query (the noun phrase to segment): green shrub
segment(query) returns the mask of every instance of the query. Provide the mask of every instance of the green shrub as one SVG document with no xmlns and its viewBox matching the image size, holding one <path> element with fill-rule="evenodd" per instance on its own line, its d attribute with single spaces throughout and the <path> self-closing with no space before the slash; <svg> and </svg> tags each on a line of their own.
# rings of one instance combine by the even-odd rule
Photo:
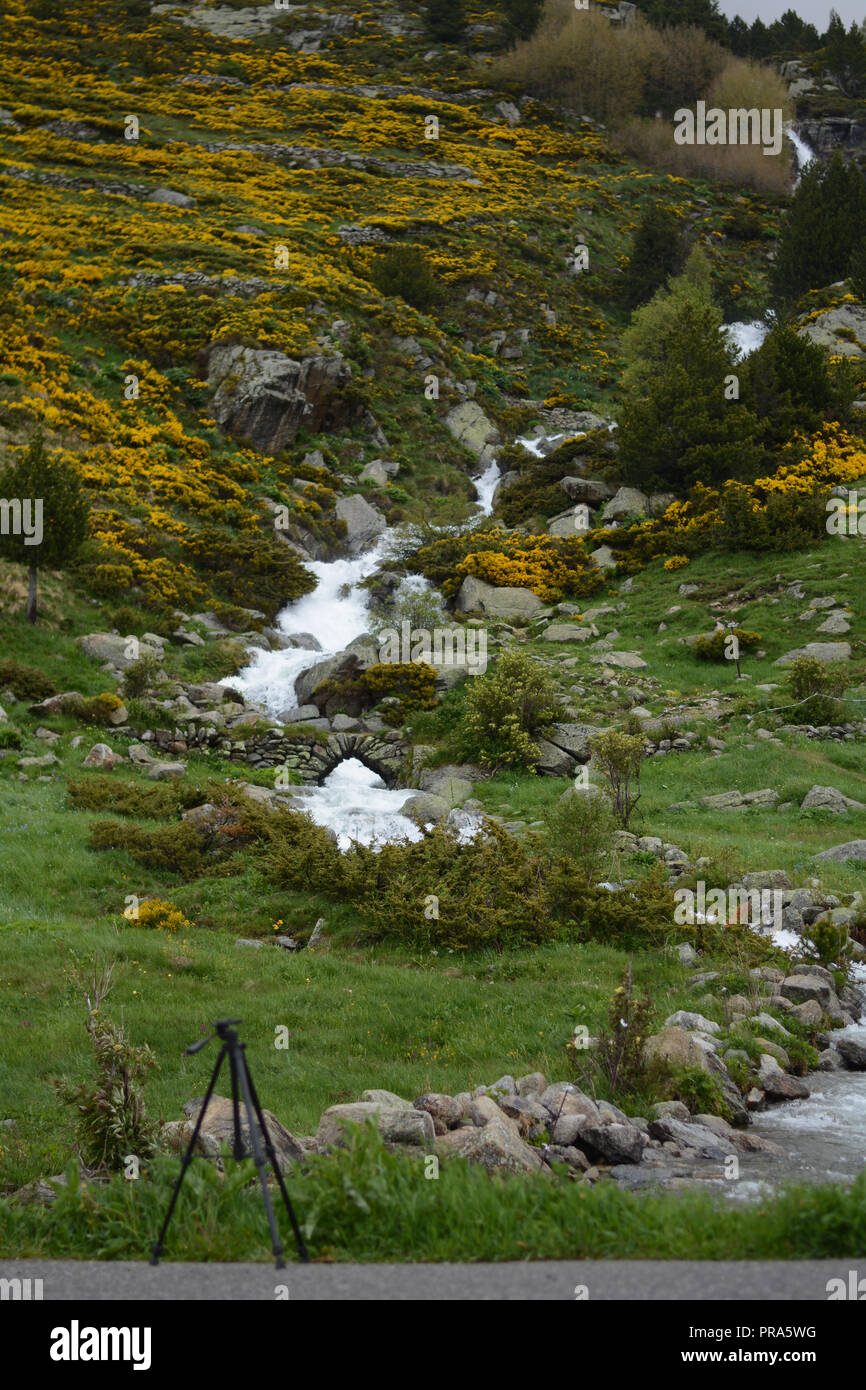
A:
<svg viewBox="0 0 866 1390">
<path fill-rule="evenodd" d="M 672 1081 L 670 1096 L 686 1105 L 692 1114 L 710 1114 L 719 1116 L 727 1120 L 732 1120 L 732 1114 L 726 1101 L 720 1081 L 714 1076 L 696 1066 L 685 1066 L 672 1069 Z"/>
<path fill-rule="evenodd" d="M 542 666 L 524 653 L 513 650 L 502 653 L 492 670 L 473 678 L 465 697 L 465 730 L 469 739 L 475 743 L 481 762 L 487 766 L 500 767 L 514 765 L 532 767 L 540 754 L 531 736 L 552 721 L 560 711 L 557 686 Z"/>
<path fill-rule="evenodd" d="M 850 963 L 852 952 L 852 943 L 847 924 L 836 923 L 829 919 L 819 919 L 804 928 L 802 935 L 814 958 L 822 965 L 826 967 L 834 966 L 844 971 Z"/>
<path fill-rule="evenodd" d="M 40 670 L 10 659 L 0 660 L 0 692 L 10 689 L 17 700 L 29 700 L 40 701 L 58 693 L 56 684 Z"/>
<path fill-rule="evenodd" d="M 849 677 L 842 663 L 824 663 L 813 657 L 802 656 L 795 659 L 788 669 L 788 683 L 791 697 L 799 707 L 790 713 L 790 717 L 798 722 L 820 725 L 836 723 L 842 718 L 843 708 L 841 697 L 849 685 Z"/>
<path fill-rule="evenodd" d="M 603 863 L 609 853 L 615 826 L 611 810 L 591 793 L 573 788 L 562 796 L 556 804 L 542 813 L 550 849 L 553 854 L 570 860 L 592 880 L 598 877 Z"/>
<path fill-rule="evenodd" d="M 712 634 L 700 636 L 691 649 L 701 660 L 722 660 L 727 658 L 731 638 L 735 638 L 739 649 L 747 651 L 756 648 L 762 639 L 759 633 L 738 627 L 732 628 L 723 627 L 715 630 Z"/>
<path fill-rule="evenodd" d="M 4 724 L 0 726 L 0 749 L 20 749 L 23 745 L 22 733 L 16 728 Z"/>
<path fill-rule="evenodd" d="M 146 654 L 130 664 L 125 670 L 122 685 L 122 690 L 125 697 L 140 697 L 153 688 L 163 673 L 162 669 L 163 663 L 161 658 L 153 654 Z"/>
<path fill-rule="evenodd" d="M 599 1072 L 609 1098 L 633 1096 L 644 1089 L 648 1069 L 644 1051 L 645 1040 L 651 1029 L 654 1010 L 648 995 L 638 999 L 634 993 L 631 961 L 610 1001 L 606 1026 L 600 1029 L 591 1060 Z M 569 1043 L 569 1048 L 578 1059 L 582 1057 L 583 1049 Z"/>
<path fill-rule="evenodd" d="M 630 735 L 611 729 L 592 737 L 589 745 L 593 757 L 607 780 L 614 816 L 622 828 L 627 828 L 632 814 L 640 798 L 640 781 L 644 742 L 643 735 Z"/>
<path fill-rule="evenodd" d="M 213 585 L 236 605 L 262 610 L 269 620 L 288 602 L 315 590 L 317 580 L 304 566 L 289 547 L 261 534 L 243 534 L 232 536 L 216 527 L 210 526 L 184 539 L 184 548 L 198 569 L 213 574 Z"/>
<path fill-rule="evenodd" d="M 185 823 L 150 829 L 123 824 L 115 821 L 101 821 L 93 824 L 88 841 L 92 849 L 113 849 L 127 852 L 137 863 L 150 868 L 167 870 L 183 874 L 187 879 L 197 876 L 204 866 L 201 835 L 195 826 Z"/>
<path fill-rule="evenodd" d="M 181 782 L 145 783 L 129 779 L 123 780 L 114 775 L 95 775 L 84 779 L 68 783 L 67 790 L 71 805 L 78 810 L 94 810 L 109 809 L 116 814 L 142 818 L 167 819 L 176 817 L 180 811 L 205 802 L 209 793 L 219 794 L 220 788 L 215 786 L 204 791 Z"/>
<path fill-rule="evenodd" d="M 109 1019 L 96 1019 L 89 1028 L 97 1071 L 95 1082 L 73 1085 L 60 1081 L 56 1087 L 62 1099 L 74 1107 L 76 1114 L 76 1141 L 83 1161 L 90 1167 L 121 1170 L 129 1154 L 144 1160 L 157 1149 L 157 1127 L 147 1116 L 141 1086 L 156 1061 L 148 1046 L 133 1047 L 123 1029 Z"/>
<path fill-rule="evenodd" d="M 438 300 L 441 294 L 441 287 L 422 248 L 414 246 L 395 246 L 376 256 L 370 271 L 370 279 L 383 295 L 390 297 L 400 297 L 413 307 L 422 312 L 429 310 Z"/>
</svg>

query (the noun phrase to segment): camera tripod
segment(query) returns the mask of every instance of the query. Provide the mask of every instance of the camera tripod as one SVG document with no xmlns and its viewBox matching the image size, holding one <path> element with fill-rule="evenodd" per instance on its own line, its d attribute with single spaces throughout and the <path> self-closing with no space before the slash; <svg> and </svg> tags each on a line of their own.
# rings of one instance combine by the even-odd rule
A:
<svg viewBox="0 0 866 1390">
<path fill-rule="evenodd" d="M 192 1160 L 202 1123 L 224 1060 L 228 1055 L 230 1067 L 233 1116 L 233 1158 L 239 1162 L 247 1155 L 241 1131 L 240 1102 L 243 1101 L 254 1162 L 257 1169 L 269 1225 L 276 1269 L 284 1269 L 283 1247 L 280 1241 L 268 1186 L 265 1160 L 261 1140 L 278 1184 L 291 1224 L 301 1262 L 308 1263 L 309 1258 L 263 1116 L 259 1100 L 246 1063 L 245 1044 L 241 1043 L 233 1025 L 240 1023 L 240 1019 L 222 1019 L 214 1023 L 215 1033 L 187 1047 L 184 1055 L 196 1054 L 218 1035 L 222 1043 L 189 1143 L 183 1157 L 181 1170 L 173 1190 L 168 1210 L 157 1240 L 152 1249 L 150 1264 L 156 1267 L 162 1254 L 164 1241 L 186 1172 Z"/>
</svg>

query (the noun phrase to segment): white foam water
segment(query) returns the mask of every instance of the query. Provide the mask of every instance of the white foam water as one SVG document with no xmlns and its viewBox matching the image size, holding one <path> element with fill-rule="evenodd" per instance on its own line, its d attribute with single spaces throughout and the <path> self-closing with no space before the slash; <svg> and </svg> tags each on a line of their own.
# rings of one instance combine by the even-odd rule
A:
<svg viewBox="0 0 866 1390">
<path fill-rule="evenodd" d="M 400 814 L 400 808 L 412 794 L 412 789 L 404 788 L 389 791 L 382 779 L 356 759 L 350 758 L 340 763 L 319 787 L 300 790 L 293 796 L 293 809 L 306 812 L 316 824 L 330 829 L 336 834 L 338 847 L 345 852 L 353 841 L 369 847 L 396 841 L 416 841 L 422 839 L 422 832 L 413 820 Z"/>
</svg>

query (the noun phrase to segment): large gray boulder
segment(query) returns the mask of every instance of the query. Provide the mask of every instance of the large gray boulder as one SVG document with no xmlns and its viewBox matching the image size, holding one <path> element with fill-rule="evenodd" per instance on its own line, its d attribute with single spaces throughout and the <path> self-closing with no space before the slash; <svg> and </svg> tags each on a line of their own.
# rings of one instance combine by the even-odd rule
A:
<svg viewBox="0 0 866 1390">
<path fill-rule="evenodd" d="M 218 343 L 210 348 L 208 356 L 208 384 L 216 390 L 211 403 L 212 414 L 223 432 L 239 438 L 248 438 L 261 453 L 273 455 L 294 442 L 301 424 L 312 432 L 341 427 L 352 422 L 360 412 L 360 407 L 351 401 L 344 389 L 351 376 L 351 369 L 340 355 L 311 357 L 298 361 L 280 352 Z"/>
<path fill-rule="evenodd" d="M 851 1070 L 866 1071 L 866 1029 L 859 1037 L 851 1036 L 834 1038 L 835 1045 L 846 1066 Z"/>
<path fill-rule="evenodd" d="M 523 1141 L 515 1123 L 503 1114 L 500 1119 L 493 1119 L 481 1126 L 469 1126 L 451 1130 L 436 1141 L 436 1151 L 444 1156 L 451 1152 L 485 1167 L 488 1171 L 518 1174 L 536 1174 L 543 1171 L 544 1165 L 539 1151 Z"/>
<path fill-rule="evenodd" d="M 598 479 L 586 478 L 575 476 L 568 476 L 560 479 L 560 487 L 569 499 L 576 503 L 581 503 L 593 508 L 612 497 L 615 490 L 608 484 Z"/>
<path fill-rule="evenodd" d="M 490 460 L 492 446 L 500 441 L 499 429 L 492 423 L 478 404 L 471 400 L 466 400 L 451 410 L 445 418 L 445 426 L 456 440 L 480 460 Z"/>
<path fill-rule="evenodd" d="M 811 322 L 803 324 L 797 331 L 799 335 L 830 349 L 839 356 L 863 357 L 866 352 L 866 306 L 859 304 L 843 304 L 818 314 Z"/>
<path fill-rule="evenodd" d="M 648 506 L 649 500 L 647 494 L 635 488 L 623 487 L 619 488 L 614 496 L 605 506 L 602 512 L 603 521 L 623 520 L 628 517 L 645 514 Z"/>
<path fill-rule="evenodd" d="M 385 1144 L 402 1144 L 415 1145 L 425 1148 L 432 1147 L 435 1136 L 432 1116 L 407 1104 L 401 1107 L 395 1104 L 374 1102 L 357 1102 L 329 1107 L 321 1116 L 316 1136 L 320 1149 L 347 1147 L 352 1126 L 363 1126 L 372 1120 Z"/>
<path fill-rule="evenodd" d="M 852 798 L 848 797 L 835 788 L 815 784 L 807 793 L 801 804 L 801 810 L 814 809 L 820 809 L 829 811 L 835 814 L 844 814 L 850 809 L 866 810 L 866 805 Z"/>
<path fill-rule="evenodd" d="M 496 587 L 469 575 L 462 583 L 455 600 L 455 610 L 462 613 L 477 612 L 505 622 L 521 621 L 529 618 L 543 605 L 542 600 L 528 588 L 510 586 Z"/>
<path fill-rule="evenodd" d="M 95 633 L 82 636 L 77 641 L 86 655 L 94 660 L 109 663 L 122 671 L 141 657 L 163 657 L 162 649 L 140 640 L 111 633 Z"/>
<path fill-rule="evenodd" d="M 831 663 L 849 660 L 851 655 L 851 645 L 846 642 L 811 642 L 801 648 L 790 651 L 775 661 L 774 665 L 778 667 L 787 667 L 800 657 L 812 657 L 824 663 Z"/>
<path fill-rule="evenodd" d="M 358 493 L 350 496 L 339 498 L 335 508 L 338 519 L 344 521 L 347 529 L 346 546 L 353 554 L 361 551 L 383 531 L 387 524 L 384 515 Z"/>
<path fill-rule="evenodd" d="M 212 1094 L 202 1121 L 200 1134 L 210 1138 L 212 1144 L 204 1146 L 205 1152 L 212 1151 L 215 1145 L 217 1153 L 224 1147 L 231 1151 L 234 1131 L 233 1106 L 230 1099 Z M 304 1150 L 295 1138 L 276 1118 L 270 1111 L 263 1110 L 262 1115 L 281 1170 L 284 1171 L 304 1156 Z M 205 1099 L 200 1097 L 186 1103 L 182 1109 L 188 1121 L 179 1137 L 181 1141 L 190 1137 Z M 249 1126 L 242 1109 L 241 1114 L 241 1134 L 248 1153 L 252 1153 Z"/>
<path fill-rule="evenodd" d="M 816 861 L 841 862 L 859 862 L 866 861 L 866 839 L 860 839 L 844 843 L 830 848 L 813 856 Z"/>
</svg>

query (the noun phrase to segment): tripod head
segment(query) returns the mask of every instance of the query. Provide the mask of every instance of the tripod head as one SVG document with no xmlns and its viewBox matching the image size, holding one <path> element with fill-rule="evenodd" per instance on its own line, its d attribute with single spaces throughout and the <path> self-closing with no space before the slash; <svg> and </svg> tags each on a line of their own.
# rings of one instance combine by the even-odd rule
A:
<svg viewBox="0 0 866 1390">
<path fill-rule="evenodd" d="M 214 1023 L 215 1033 L 208 1036 L 187 1047 L 184 1051 L 184 1055 L 193 1055 L 202 1049 L 217 1036 L 225 1043 L 231 1044 L 238 1042 L 238 1036 L 233 1026 L 242 1023 L 241 1019 L 221 1019 Z"/>
</svg>

